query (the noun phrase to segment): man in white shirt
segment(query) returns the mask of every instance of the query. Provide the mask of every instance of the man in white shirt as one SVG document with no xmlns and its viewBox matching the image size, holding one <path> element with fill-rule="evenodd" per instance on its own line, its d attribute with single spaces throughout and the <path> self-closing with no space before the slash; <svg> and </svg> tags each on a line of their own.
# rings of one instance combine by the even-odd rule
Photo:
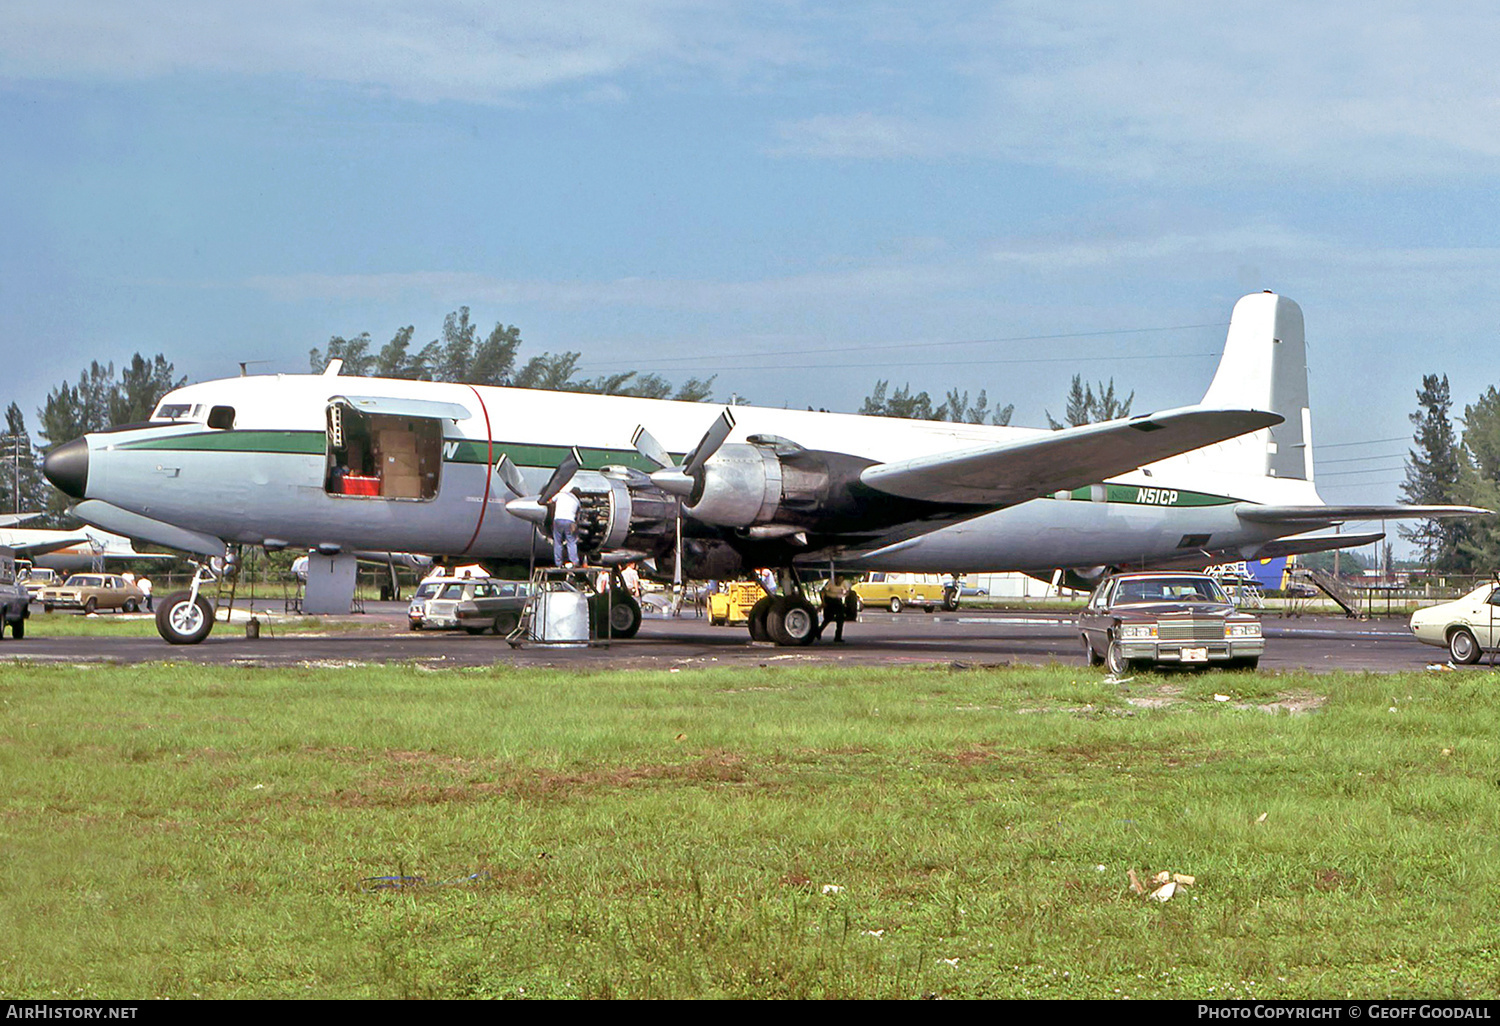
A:
<svg viewBox="0 0 1500 1026">
<path fill-rule="evenodd" d="M 578 495 L 573 488 L 562 490 L 553 500 L 553 524 L 552 533 L 555 565 L 573 567 L 578 563 L 577 539 L 577 521 L 580 505 Z M 564 563 L 564 548 L 566 544 L 567 560 Z"/>
</svg>

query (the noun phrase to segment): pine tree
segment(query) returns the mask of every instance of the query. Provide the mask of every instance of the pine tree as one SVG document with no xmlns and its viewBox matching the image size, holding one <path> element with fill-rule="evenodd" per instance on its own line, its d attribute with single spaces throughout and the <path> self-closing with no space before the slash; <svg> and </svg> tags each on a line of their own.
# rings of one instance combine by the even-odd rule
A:
<svg viewBox="0 0 1500 1026">
<path fill-rule="evenodd" d="M 1408 417 L 1416 429 L 1414 436 L 1415 448 L 1409 451 L 1402 497 L 1412 504 L 1438 505 L 1454 503 L 1461 463 L 1460 453 L 1450 415 L 1451 399 L 1447 376 L 1425 375 L 1417 395 L 1419 410 Z M 1469 558 L 1461 551 L 1462 525 L 1454 520 L 1427 520 L 1412 528 L 1398 527 L 1399 536 L 1417 546 L 1423 563 L 1434 572 L 1462 572 L 1469 568 Z"/>
</svg>

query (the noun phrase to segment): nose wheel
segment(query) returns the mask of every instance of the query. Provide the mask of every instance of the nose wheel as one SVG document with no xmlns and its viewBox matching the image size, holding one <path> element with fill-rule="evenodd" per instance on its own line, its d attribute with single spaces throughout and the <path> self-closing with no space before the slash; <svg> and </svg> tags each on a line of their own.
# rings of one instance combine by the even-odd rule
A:
<svg viewBox="0 0 1500 1026">
<path fill-rule="evenodd" d="M 211 568 L 202 564 L 195 564 L 195 575 L 190 589 L 170 594 L 157 605 L 156 626 L 161 637 L 169 643 L 179 645 L 197 644 L 203 641 L 212 630 L 215 618 L 213 606 L 201 593 L 201 585 L 218 580 Z"/>
</svg>

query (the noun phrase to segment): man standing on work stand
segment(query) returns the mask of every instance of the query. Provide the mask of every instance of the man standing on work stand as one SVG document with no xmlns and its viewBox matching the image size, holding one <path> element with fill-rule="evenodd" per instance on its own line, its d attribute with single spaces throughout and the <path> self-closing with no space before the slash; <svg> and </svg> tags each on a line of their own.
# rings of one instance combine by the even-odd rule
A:
<svg viewBox="0 0 1500 1026">
<path fill-rule="evenodd" d="M 559 493 L 553 500 L 553 522 L 552 533 L 555 565 L 559 566 L 574 567 L 578 562 L 577 537 L 577 519 L 580 507 L 578 495 L 573 488 L 568 488 Z M 564 563 L 564 548 L 566 544 L 567 559 Z"/>
</svg>

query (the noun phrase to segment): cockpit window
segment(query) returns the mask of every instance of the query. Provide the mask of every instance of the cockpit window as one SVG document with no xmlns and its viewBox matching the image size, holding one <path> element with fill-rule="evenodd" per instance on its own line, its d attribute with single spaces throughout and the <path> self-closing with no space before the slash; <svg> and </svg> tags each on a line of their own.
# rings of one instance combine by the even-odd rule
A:
<svg viewBox="0 0 1500 1026">
<path fill-rule="evenodd" d="M 164 403 L 158 407 L 152 418 L 154 420 L 198 420 L 202 417 L 203 404 L 169 403 Z"/>
<path fill-rule="evenodd" d="M 235 419 L 235 408 L 230 406 L 217 405 L 212 407 L 207 420 L 207 424 L 210 428 L 220 430 L 229 430 L 234 427 Z"/>
</svg>

